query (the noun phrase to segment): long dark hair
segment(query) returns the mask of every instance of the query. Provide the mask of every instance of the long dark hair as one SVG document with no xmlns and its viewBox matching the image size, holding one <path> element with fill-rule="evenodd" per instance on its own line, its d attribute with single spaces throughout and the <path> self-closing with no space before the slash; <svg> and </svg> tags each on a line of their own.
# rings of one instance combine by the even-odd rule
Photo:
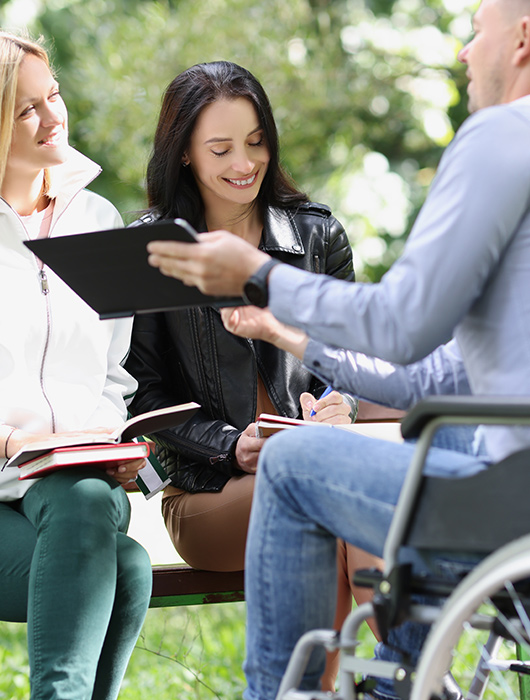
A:
<svg viewBox="0 0 530 700">
<path fill-rule="evenodd" d="M 189 148 L 192 134 L 201 111 L 208 105 L 220 99 L 234 99 L 242 97 L 250 100 L 255 107 L 269 152 L 270 160 L 256 203 L 262 215 L 268 206 L 284 208 L 294 207 L 307 201 L 307 196 L 298 190 L 280 165 L 278 135 L 269 99 L 259 81 L 247 70 L 234 63 L 221 61 L 194 65 L 177 76 L 166 89 L 155 135 L 153 150 L 147 169 L 147 192 L 149 209 L 162 218 L 183 217 L 198 228 L 204 220 L 204 206 L 191 168 L 183 167 L 182 162 L 185 154 Z"/>
</svg>

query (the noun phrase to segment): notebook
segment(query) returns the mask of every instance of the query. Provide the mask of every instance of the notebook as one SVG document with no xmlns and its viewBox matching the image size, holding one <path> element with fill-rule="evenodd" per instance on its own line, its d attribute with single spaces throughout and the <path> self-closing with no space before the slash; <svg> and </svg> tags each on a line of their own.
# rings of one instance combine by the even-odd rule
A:
<svg viewBox="0 0 530 700">
<path fill-rule="evenodd" d="M 202 294 L 197 288 L 187 286 L 178 280 L 166 276 L 148 264 L 146 245 L 151 240 L 175 240 L 197 244 L 198 236 L 192 227 L 182 219 L 158 221 L 150 224 L 72 235 L 25 241 L 26 246 L 30 249 L 104 319 L 130 316 L 134 314 L 197 306 L 235 306 L 245 304 L 241 298 L 214 297 Z"/>
</svg>

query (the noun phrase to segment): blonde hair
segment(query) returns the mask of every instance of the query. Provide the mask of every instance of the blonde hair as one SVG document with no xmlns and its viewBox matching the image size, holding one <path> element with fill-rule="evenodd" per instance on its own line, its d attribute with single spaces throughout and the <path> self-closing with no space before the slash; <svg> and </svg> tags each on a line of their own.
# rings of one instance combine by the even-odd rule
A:
<svg viewBox="0 0 530 700">
<path fill-rule="evenodd" d="M 18 36 L 4 31 L 0 31 L 0 188 L 3 182 L 8 158 L 11 146 L 15 115 L 15 104 L 19 67 L 26 55 L 30 54 L 42 59 L 51 70 L 48 54 L 42 45 L 42 39 L 34 41 L 22 36 Z"/>
</svg>

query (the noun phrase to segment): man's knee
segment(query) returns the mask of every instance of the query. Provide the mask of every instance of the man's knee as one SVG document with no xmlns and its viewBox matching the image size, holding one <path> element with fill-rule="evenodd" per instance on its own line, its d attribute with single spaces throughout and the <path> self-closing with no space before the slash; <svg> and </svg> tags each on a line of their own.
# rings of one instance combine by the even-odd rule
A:
<svg viewBox="0 0 530 700">
<path fill-rule="evenodd" d="M 294 479 L 319 477 L 329 467 L 336 444 L 336 440 L 338 431 L 330 430 L 323 426 L 296 428 L 289 430 L 283 430 L 267 440 L 261 452 L 258 468 L 258 477 L 260 470 L 264 472 L 264 476 L 273 482 L 286 481 L 290 477 Z"/>
<path fill-rule="evenodd" d="M 293 476 L 310 473 L 314 466 L 314 460 L 310 457 L 315 456 L 314 435 L 315 431 L 320 429 L 304 428 L 285 430 L 268 439 L 261 453 L 258 471 L 264 471 L 264 476 L 273 482 L 277 482 L 280 476 L 283 480 L 289 476 Z"/>
</svg>

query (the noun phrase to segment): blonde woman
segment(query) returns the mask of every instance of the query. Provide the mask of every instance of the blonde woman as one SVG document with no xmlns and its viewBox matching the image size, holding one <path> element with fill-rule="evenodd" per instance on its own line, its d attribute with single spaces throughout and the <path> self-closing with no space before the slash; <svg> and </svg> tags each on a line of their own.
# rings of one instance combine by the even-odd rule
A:
<svg viewBox="0 0 530 700">
<path fill-rule="evenodd" d="M 24 444 L 55 434 L 66 435 L 97 430 L 109 431 L 122 423 L 126 415 L 125 398 L 133 393 L 137 384 L 120 365 L 129 348 L 130 324 L 123 321 L 100 321 L 96 314 L 22 244 L 29 238 L 71 234 L 120 225 L 120 217 L 111 203 L 84 189 L 99 173 L 99 167 L 69 146 L 66 109 L 46 53 L 40 44 L 0 31 L 0 297 L 3 303 L 0 330 L 0 467 Z M 141 460 L 107 471 L 85 468 L 62 471 L 34 481 L 18 481 L 15 469 L 0 470 L 0 619 L 28 623 L 31 699 L 112 700 L 116 696 L 149 603 L 152 570 L 145 549 L 126 536 L 130 506 L 120 483 L 133 478 L 144 464 Z"/>
</svg>

